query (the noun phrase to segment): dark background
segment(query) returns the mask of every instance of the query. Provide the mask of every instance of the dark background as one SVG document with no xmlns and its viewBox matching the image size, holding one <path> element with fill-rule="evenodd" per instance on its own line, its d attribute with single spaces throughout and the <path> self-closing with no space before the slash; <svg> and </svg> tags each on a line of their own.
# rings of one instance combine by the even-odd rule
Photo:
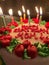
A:
<svg viewBox="0 0 49 65">
<path fill-rule="evenodd" d="M 49 21 L 49 0 L 0 0 L 0 6 L 2 7 L 4 14 L 8 14 L 8 9 L 12 8 L 14 12 L 14 16 L 18 17 L 18 13 L 17 12 L 20 8 L 20 11 L 23 4 L 26 10 L 29 9 L 30 9 L 31 15 L 31 17 L 36 17 L 35 5 L 36 7 L 37 5 L 39 9 L 40 5 L 43 9 L 43 19 L 47 21 Z"/>
</svg>

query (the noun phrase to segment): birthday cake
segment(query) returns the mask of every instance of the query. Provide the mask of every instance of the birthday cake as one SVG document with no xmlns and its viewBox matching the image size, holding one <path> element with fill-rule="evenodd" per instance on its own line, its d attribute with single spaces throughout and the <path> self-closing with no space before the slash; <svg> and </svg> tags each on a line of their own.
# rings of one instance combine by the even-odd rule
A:
<svg viewBox="0 0 49 65">
<path fill-rule="evenodd" d="M 13 53 L 17 56 L 23 59 L 32 59 L 36 57 L 37 57 L 37 55 L 44 57 L 45 57 L 49 56 L 49 22 L 41 21 L 41 23 L 38 19 L 34 18 L 29 20 L 30 23 L 28 23 L 28 19 L 26 19 L 24 20 L 23 18 L 23 21 L 18 23 L 15 21 L 13 21 L 10 23 L 5 27 L 0 28 L 0 48 L 5 48 L 8 52 Z"/>
</svg>

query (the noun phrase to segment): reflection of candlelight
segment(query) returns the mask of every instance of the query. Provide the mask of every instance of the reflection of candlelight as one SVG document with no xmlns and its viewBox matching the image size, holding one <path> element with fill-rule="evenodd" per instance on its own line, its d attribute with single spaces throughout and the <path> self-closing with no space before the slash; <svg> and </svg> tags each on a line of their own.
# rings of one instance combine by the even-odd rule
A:
<svg viewBox="0 0 49 65">
<path fill-rule="evenodd" d="M 22 10 L 24 14 L 23 13 L 24 20 L 26 17 L 25 10 L 24 6 L 22 6 Z"/>
<path fill-rule="evenodd" d="M 27 10 L 28 20 L 30 20 L 30 12 L 31 11 Z M 29 23 L 30 25 L 30 22 Z"/>
<path fill-rule="evenodd" d="M 4 25 L 6 27 L 5 19 L 3 13 L 1 6 L 0 8 L 0 15 L 3 19 Z"/>
<path fill-rule="evenodd" d="M 22 23 L 22 14 L 20 10 L 18 10 L 18 15 L 20 16 L 20 20 Z"/>
<path fill-rule="evenodd" d="M 40 7 L 40 21 L 42 21 L 42 7 Z"/>
<path fill-rule="evenodd" d="M 39 11 L 36 5 L 35 9 L 37 13 L 37 20 L 39 17 Z"/>
</svg>

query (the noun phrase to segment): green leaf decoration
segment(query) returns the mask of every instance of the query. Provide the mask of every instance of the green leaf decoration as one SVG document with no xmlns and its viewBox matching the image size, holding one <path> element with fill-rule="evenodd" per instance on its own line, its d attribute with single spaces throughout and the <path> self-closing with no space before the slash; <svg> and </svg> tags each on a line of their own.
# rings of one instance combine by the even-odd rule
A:
<svg viewBox="0 0 49 65">
<path fill-rule="evenodd" d="M 46 57 L 49 56 L 49 54 L 45 53 L 40 51 L 40 52 L 37 53 L 42 57 Z"/>
<path fill-rule="evenodd" d="M 34 45 L 37 47 L 38 53 L 40 56 L 45 57 L 49 56 L 49 49 L 47 44 L 35 43 Z"/>
<path fill-rule="evenodd" d="M 0 56 L 0 65 L 6 65 L 1 55 Z"/>
<path fill-rule="evenodd" d="M 34 22 L 32 19 L 29 19 L 29 22 L 35 23 Z"/>
<path fill-rule="evenodd" d="M 8 31 L 4 31 L 3 35 L 4 34 L 5 35 L 9 33 Z"/>
<path fill-rule="evenodd" d="M 24 52 L 23 59 L 30 59 L 30 58 L 27 54 L 27 49 L 25 49 Z"/>
<path fill-rule="evenodd" d="M 45 25 L 46 23 L 46 21 L 41 21 L 40 24 Z"/>
<path fill-rule="evenodd" d="M 14 40 L 13 38 L 10 44 L 11 45 L 5 48 L 8 50 L 11 54 L 13 50 L 17 44 L 21 44 L 20 43 L 17 39 L 14 38 Z"/>
<path fill-rule="evenodd" d="M 11 29 L 14 29 L 16 27 L 14 26 L 10 26 Z"/>
</svg>

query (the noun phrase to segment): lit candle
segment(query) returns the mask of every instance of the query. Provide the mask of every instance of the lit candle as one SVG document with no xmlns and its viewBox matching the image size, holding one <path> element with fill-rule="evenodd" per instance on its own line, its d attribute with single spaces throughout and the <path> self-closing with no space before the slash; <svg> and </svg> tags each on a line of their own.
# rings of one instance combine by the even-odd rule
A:
<svg viewBox="0 0 49 65">
<path fill-rule="evenodd" d="M 13 15 L 13 10 L 11 9 L 9 9 L 8 12 L 12 20 L 14 20 Z"/>
<path fill-rule="evenodd" d="M 26 19 L 25 9 L 23 5 L 22 7 L 22 10 L 24 14 L 23 15 L 24 19 Z"/>
<path fill-rule="evenodd" d="M 4 26 L 6 27 L 5 17 L 4 19 L 4 17 L 2 8 L 0 6 L 0 15 L 3 19 Z"/>
<path fill-rule="evenodd" d="M 30 18 L 30 12 L 28 8 L 27 12 L 29 24 L 30 24 L 30 20 L 29 22 Z"/>
<path fill-rule="evenodd" d="M 37 13 L 37 20 L 39 17 L 39 11 L 36 5 L 35 9 Z"/>
<path fill-rule="evenodd" d="M 20 17 L 20 22 L 22 22 L 22 14 L 20 10 L 18 10 L 18 14 Z"/>
<path fill-rule="evenodd" d="M 42 7 L 40 7 L 40 21 L 42 21 Z"/>
</svg>

